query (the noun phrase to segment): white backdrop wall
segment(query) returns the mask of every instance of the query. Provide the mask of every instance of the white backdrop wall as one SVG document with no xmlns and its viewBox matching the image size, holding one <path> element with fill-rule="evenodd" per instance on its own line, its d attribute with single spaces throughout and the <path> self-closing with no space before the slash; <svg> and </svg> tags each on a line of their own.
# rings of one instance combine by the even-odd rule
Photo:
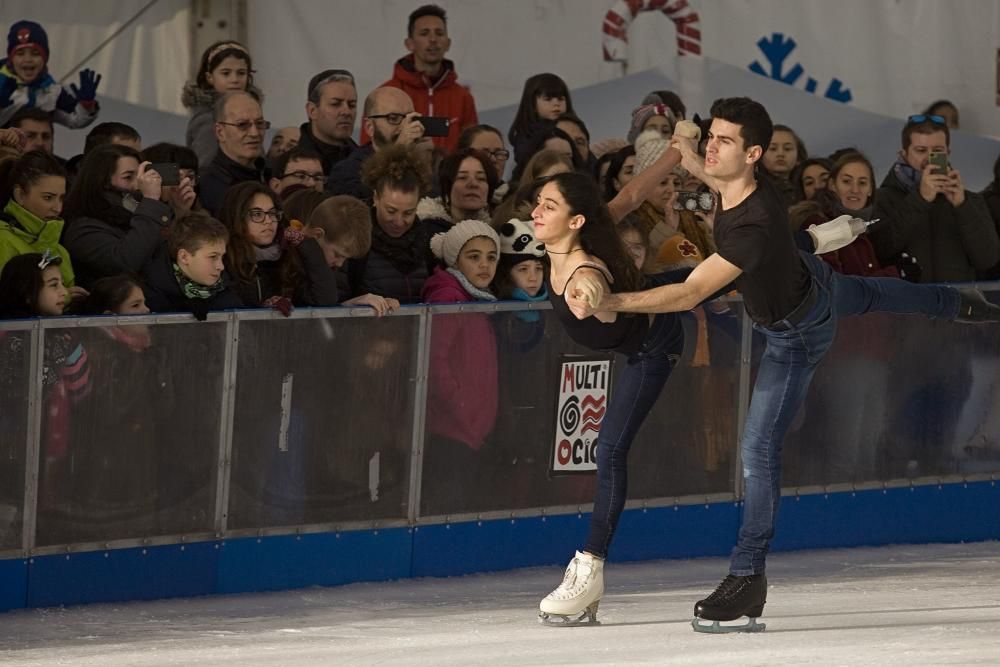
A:
<svg viewBox="0 0 1000 667">
<path fill-rule="evenodd" d="M 954 100 L 961 109 L 963 128 L 973 133 L 1000 136 L 1000 113 L 997 106 L 997 55 L 1000 44 L 1000 0 L 797 0 L 687 0 L 696 15 L 703 55 L 746 69 L 755 59 L 769 72 L 770 64 L 757 43 L 777 32 L 797 43 L 783 64 L 784 73 L 800 63 L 803 73 L 793 86 L 802 90 L 811 76 L 822 95 L 832 79 L 840 79 L 851 94 L 851 107 L 902 118 L 941 96 Z M 623 67 L 603 60 L 601 27 L 612 0 L 438 0 L 449 11 L 449 30 L 453 40 L 451 53 L 462 81 L 471 87 L 481 110 L 517 103 L 524 79 L 540 70 L 557 72 L 574 88 L 620 77 Z M 307 79 L 326 67 L 344 67 L 356 74 L 362 96 L 391 75 L 393 62 L 406 52 L 403 45 L 407 15 L 423 0 L 249 0 L 249 41 L 257 59 L 258 79 L 268 94 L 268 115 L 277 123 L 301 122 Z M 640 13 L 629 30 L 628 72 L 659 66 L 670 75 L 678 57 L 674 24 L 660 12 Z"/>
<path fill-rule="evenodd" d="M 809 78 L 814 79 L 818 98 L 835 78 L 852 96 L 847 106 L 900 119 L 942 96 L 957 102 L 965 132 L 1000 137 L 998 53 L 1000 46 L 1000 0 L 708 0 L 690 0 L 681 13 L 693 14 L 705 63 L 719 61 L 746 72 L 755 60 L 768 72 L 772 66 L 757 43 L 777 33 L 797 44 L 780 67 L 785 74 L 800 64 L 802 73 L 789 89 L 805 89 Z M 525 78 L 540 71 L 555 71 L 579 89 L 653 67 L 665 78 L 683 83 L 688 95 L 701 84 L 680 69 L 674 24 L 660 12 L 641 12 L 630 27 L 625 66 L 603 60 L 601 26 L 609 8 L 623 3 L 619 0 L 438 0 L 449 12 L 452 52 L 461 80 L 472 88 L 481 112 L 516 104 Z M 356 73 L 362 97 L 391 74 L 393 62 L 402 54 L 407 14 L 424 0 L 248 0 L 249 40 L 266 100 L 265 113 L 277 126 L 302 122 L 306 83 L 313 74 L 327 67 L 345 67 Z M 147 142 L 180 138 L 186 112 L 180 104 L 180 90 L 190 71 L 190 0 L 159 0 L 86 65 L 104 74 L 99 93 L 105 101 L 103 118 L 121 120 L 139 126 Z M 50 35 L 52 71 L 58 79 L 146 4 L 148 0 L 0 0 L 3 35 L 11 22 L 25 17 L 42 22 Z M 83 131 L 58 130 L 57 150 L 71 156 L 82 144 Z M 607 101 L 596 99 L 581 114 L 593 125 Z M 626 110 L 620 124 L 637 100 L 615 101 Z M 805 121 L 781 117 L 797 128 Z M 692 109 L 704 111 L 707 102 L 697 102 Z"/>
</svg>

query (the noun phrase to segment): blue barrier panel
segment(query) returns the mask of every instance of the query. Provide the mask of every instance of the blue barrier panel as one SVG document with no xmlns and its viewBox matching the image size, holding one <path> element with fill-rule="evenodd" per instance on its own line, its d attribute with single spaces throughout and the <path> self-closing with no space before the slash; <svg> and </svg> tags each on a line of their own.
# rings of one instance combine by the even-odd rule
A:
<svg viewBox="0 0 1000 667">
<path fill-rule="evenodd" d="M 564 564 L 585 539 L 590 515 L 587 513 L 540 517 L 488 520 L 420 526 L 414 532 L 414 542 L 412 576 L 447 576 L 552 564 Z"/>
<path fill-rule="evenodd" d="M 811 495 L 782 498 L 773 550 L 786 550 L 910 543 L 975 541 L 1000 539 L 1000 516 L 995 509 L 1000 498 L 1000 489 L 994 481 L 986 481 Z"/>
<path fill-rule="evenodd" d="M 26 607 L 28 583 L 28 561 L 23 559 L 0 560 L 0 608 L 0 612 Z"/>
<path fill-rule="evenodd" d="M 741 506 L 734 502 L 717 503 L 629 510 L 623 513 L 609 557 L 612 561 L 648 560 L 667 558 L 686 558 L 728 555 L 732 548 L 739 525 Z"/>
<path fill-rule="evenodd" d="M 232 593 L 287 589 L 317 585 L 328 586 L 363 581 L 376 581 L 408 577 L 410 573 L 412 543 L 410 528 L 392 528 L 388 529 L 246 538 L 227 540 L 220 550 L 218 593 Z"/>
<path fill-rule="evenodd" d="M 137 600 L 204 595 L 216 592 L 216 575 L 218 568 L 218 542 L 197 543 L 42 556 L 33 557 L 30 562 L 27 606 L 36 607 L 130 600 Z"/>
</svg>

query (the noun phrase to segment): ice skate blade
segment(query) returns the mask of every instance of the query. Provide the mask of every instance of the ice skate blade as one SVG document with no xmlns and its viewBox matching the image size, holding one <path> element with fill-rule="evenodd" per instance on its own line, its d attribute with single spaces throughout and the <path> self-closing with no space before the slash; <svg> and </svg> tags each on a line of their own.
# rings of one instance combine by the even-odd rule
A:
<svg viewBox="0 0 1000 667">
<path fill-rule="evenodd" d="M 767 625 L 763 623 L 757 623 L 757 619 L 754 617 L 749 618 L 746 623 L 739 625 L 722 625 L 720 621 L 707 621 L 696 616 L 692 621 L 692 626 L 695 632 L 716 634 L 735 633 L 748 633 L 763 632 Z"/>
<path fill-rule="evenodd" d="M 589 625 L 601 625 L 600 621 L 598 621 L 596 616 L 597 608 L 595 606 L 586 608 L 578 617 L 573 618 L 568 615 L 552 614 L 540 611 L 538 615 L 540 624 L 556 627 L 565 627 Z"/>
</svg>

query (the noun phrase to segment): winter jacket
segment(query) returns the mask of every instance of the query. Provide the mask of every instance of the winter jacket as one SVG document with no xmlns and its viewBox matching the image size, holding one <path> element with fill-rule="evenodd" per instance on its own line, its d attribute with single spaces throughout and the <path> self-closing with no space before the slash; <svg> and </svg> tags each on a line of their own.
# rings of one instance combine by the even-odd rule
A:
<svg viewBox="0 0 1000 667">
<path fill-rule="evenodd" d="M 920 194 L 918 187 L 909 192 L 891 168 L 876 194 L 873 217 L 881 220 L 870 228 L 869 236 L 882 265 L 895 264 L 894 258 L 904 252 L 914 257 L 921 267 L 921 282 L 929 283 L 940 282 L 972 281 L 976 279 L 976 272 L 989 269 L 1000 260 L 1000 240 L 985 203 L 980 195 L 966 191 L 964 204 L 956 208 L 952 206 L 942 194 L 929 204 Z"/>
<path fill-rule="evenodd" d="M 0 215 L 0 270 L 15 256 L 31 253 L 43 253 L 47 250 L 58 255 L 62 260 L 59 267 L 65 287 L 74 287 L 74 272 L 69 252 L 58 242 L 64 227 L 63 219 L 43 220 L 28 211 L 11 199 Z"/>
<path fill-rule="evenodd" d="M 424 74 L 415 69 L 414 56 L 410 54 L 398 60 L 395 65 L 393 77 L 381 85 L 400 88 L 409 95 L 417 112 L 423 115 L 445 117 L 449 118 L 449 133 L 447 137 L 432 137 L 434 145 L 450 153 L 457 149 L 459 137 L 464 129 L 478 124 L 478 117 L 473 97 L 468 88 L 459 84 L 454 64 L 451 60 L 443 60 L 443 72 L 435 82 L 430 82 Z M 370 139 L 362 128 L 361 143 L 367 143 Z"/>
<path fill-rule="evenodd" d="M 184 85 L 181 100 L 183 105 L 192 111 L 192 116 L 187 127 L 185 144 L 196 153 L 200 169 L 204 169 L 211 162 L 218 150 L 218 144 L 214 128 L 214 104 L 219 95 L 213 90 L 206 90 L 199 87 L 193 82 L 189 82 Z M 248 91 L 262 102 L 262 92 L 252 85 Z"/>
<path fill-rule="evenodd" d="M 187 312 L 193 314 L 198 320 L 204 320 L 208 312 L 240 308 L 245 307 L 239 296 L 232 288 L 228 274 L 224 272 L 222 278 L 226 287 L 218 293 L 207 299 L 190 298 L 184 295 L 173 270 L 174 260 L 169 254 L 165 243 L 161 243 L 151 261 L 147 263 L 142 273 L 146 302 L 151 311 L 155 313 Z"/>
<path fill-rule="evenodd" d="M 470 448 L 478 451 L 493 429 L 497 415 L 498 389 L 497 344 L 492 324 L 487 313 L 461 313 L 435 316 L 431 345 L 427 408 L 427 424 L 429 432 L 466 444 Z M 424 285 L 424 301 L 428 303 L 449 303 L 474 301 L 455 277 L 439 267 Z"/>
<path fill-rule="evenodd" d="M 99 278 L 126 273 L 138 273 L 153 255 L 163 239 L 164 230 L 172 218 L 170 207 L 163 202 L 145 197 L 131 215 L 121 206 L 109 208 L 107 219 L 80 217 L 69 222 L 63 235 L 63 245 L 73 258 L 77 285 L 88 287 Z M 118 224 L 117 219 L 128 220 L 123 224 Z"/>
<path fill-rule="evenodd" d="M 343 145 L 328 144 L 320 140 L 313 135 L 310 121 L 300 125 L 300 140 L 298 145 L 300 149 L 313 151 L 320 156 L 324 174 L 329 178 L 335 165 L 349 157 L 359 147 L 350 137 Z"/>
<path fill-rule="evenodd" d="M 998 235 L 1000 235 L 1000 193 L 995 182 L 988 187 L 981 193 L 986 204 Z M 994 266 L 979 273 L 979 279 L 984 280 L 1000 280 L 1000 261 Z"/>
<path fill-rule="evenodd" d="M 322 250 L 315 239 L 307 238 L 297 246 L 283 249 L 284 253 L 294 252 L 298 254 L 305 272 L 302 282 L 296 286 L 293 294 L 284 294 L 281 285 L 281 260 L 271 261 L 257 261 L 255 276 L 249 281 L 234 279 L 232 287 L 238 294 L 245 307 L 261 307 L 266 300 L 275 296 L 285 296 L 291 299 L 295 306 L 334 306 L 338 304 L 339 293 L 335 271 L 327 264 Z"/>
<path fill-rule="evenodd" d="M 400 240 L 407 240 L 411 242 L 413 268 L 406 272 L 390 259 L 393 251 L 382 239 L 381 234 L 373 233 L 371 249 L 366 256 L 349 262 L 347 268 L 352 297 L 369 293 L 396 299 L 402 304 L 415 304 L 421 302 L 423 287 L 430 273 L 430 267 L 436 263 L 430 254 L 429 247 L 430 232 L 419 216 Z M 373 212 L 373 225 L 376 225 Z"/>
<path fill-rule="evenodd" d="M 203 206 L 213 217 L 217 217 L 222 205 L 226 192 L 232 185 L 249 181 L 264 183 L 264 170 L 265 164 L 263 158 L 258 158 L 252 167 L 245 166 L 231 159 L 224 152 L 219 151 L 204 170 L 199 174 L 199 198 Z"/>
<path fill-rule="evenodd" d="M 96 100 L 88 104 L 79 102 L 69 87 L 58 84 L 46 68 L 33 82 L 26 84 L 20 80 L 9 65 L 6 58 L 0 62 L 0 96 L 4 101 L 9 100 L 0 110 L 0 127 L 4 126 L 21 108 L 35 108 L 51 113 L 53 121 L 70 128 L 82 128 L 91 124 L 100 112 Z"/>
<path fill-rule="evenodd" d="M 361 181 L 361 172 L 363 163 L 375 153 L 374 146 L 369 143 L 356 149 L 345 159 L 335 164 L 331 170 L 326 186 L 326 191 L 333 195 L 349 195 L 366 202 L 371 203 L 374 193 Z"/>
</svg>

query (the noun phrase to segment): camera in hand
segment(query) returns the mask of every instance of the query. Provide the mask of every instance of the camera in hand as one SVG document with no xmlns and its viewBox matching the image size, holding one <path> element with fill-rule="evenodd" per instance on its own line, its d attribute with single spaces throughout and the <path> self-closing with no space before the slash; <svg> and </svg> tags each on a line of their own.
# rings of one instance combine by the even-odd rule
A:
<svg viewBox="0 0 1000 667">
<path fill-rule="evenodd" d="M 677 210 L 681 210 L 710 212 L 715 208 L 716 204 L 715 194 L 708 192 L 679 191 L 673 207 Z"/>
<path fill-rule="evenodd" d="M 449 133 L 450 120 L 446 117 L 425 116 L 421 116 L 416 119 L 424 126 L 424 137 L 446 137 Z"/>
<path fill-rule="evenodd" d="M 161 186 L 176 186 L 180 184 L 180 176 L 179 165 L 176 163 L 153 163 L 147 169 L 147 171 L 155 171 L 161 176 Z"/>
</svg>

